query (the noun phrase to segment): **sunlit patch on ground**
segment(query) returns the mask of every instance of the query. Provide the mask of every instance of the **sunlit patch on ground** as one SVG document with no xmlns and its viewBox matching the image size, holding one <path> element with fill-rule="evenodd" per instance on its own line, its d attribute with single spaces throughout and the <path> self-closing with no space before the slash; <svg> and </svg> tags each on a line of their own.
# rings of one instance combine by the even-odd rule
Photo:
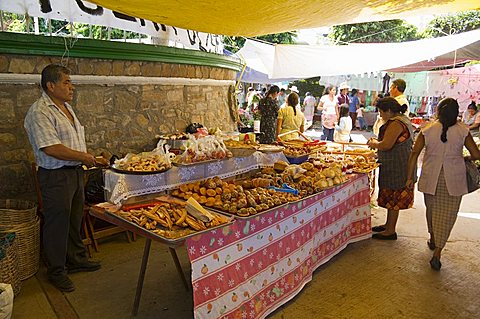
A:
<svg viewBox="0 0 480 319">
<path fill-rule="evenodd" d="M 460 217 L 462 217 L 474 219 L 479 219 L 480 221 L 480 213 L 469 213 L 459 212 L 458 215 Z"/>
</svg>

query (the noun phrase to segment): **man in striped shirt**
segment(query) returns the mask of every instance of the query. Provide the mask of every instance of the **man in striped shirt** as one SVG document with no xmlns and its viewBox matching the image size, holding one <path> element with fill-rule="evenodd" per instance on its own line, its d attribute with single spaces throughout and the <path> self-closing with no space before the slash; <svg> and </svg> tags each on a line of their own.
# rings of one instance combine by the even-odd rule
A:
<svg viewBox="0 0 480 319">
<path fill-rule="evenodd" d="M 99 159 L 86 152 L 84 128 L 80 123 L 72 108 L 68 103 L 72 101 L 74 88 L 70 78 L 70 69 L 60 65 L 52 64 L 45 67 L 42 72 L 41 83 L 43 94 L 31 107 L 28 111 L 24 122 L 24 126 L 33 149 L 38 169 L 38 176 L 42 197 L 44 219 L 43 232 L 43 240 L 44 252 L 47 263 L 47 273 L 49 281 L 60 290 L 66 292 L 74 291 L 75 287 L 66 272 L 94 271 L 100 269 L 100 264 L 88 261 L 85 248 L 82 242 L 80 231 L 83 214 L 84 196 L 82 164 L 87 166 L 104 165 L 108 164 L 104 158 Z"/>
</svg>

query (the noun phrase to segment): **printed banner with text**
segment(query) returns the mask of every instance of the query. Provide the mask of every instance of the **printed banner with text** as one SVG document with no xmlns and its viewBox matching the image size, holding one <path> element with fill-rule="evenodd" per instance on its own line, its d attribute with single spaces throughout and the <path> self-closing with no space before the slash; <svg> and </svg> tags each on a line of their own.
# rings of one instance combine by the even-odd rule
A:
<svg viewBox="0 0 480 319">
<path fill-rule="evenodd" d="M 83 0 L 11 0 L 7 1 L 0 1 L 0 10 L 13 13 L 22 14 L 27 14 L 34 17 L 40 17 L 71 22 L 77 22 L 107 26 L 149 35 L 158 38 L 160 43 L 165 45 L 197 50 L 219 54 L 223 54 L 223 41 L 221 36 L 208 33 L 182 29 L 123 14 L 122 13 L 110 10 Z"/>
</svg>

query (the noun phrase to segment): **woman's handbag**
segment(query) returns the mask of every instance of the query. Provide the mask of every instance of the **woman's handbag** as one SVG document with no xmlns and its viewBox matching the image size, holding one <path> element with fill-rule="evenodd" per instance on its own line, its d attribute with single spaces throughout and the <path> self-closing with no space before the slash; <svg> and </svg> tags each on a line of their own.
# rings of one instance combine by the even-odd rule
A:
<svg viewBox="0 0 480 319">
<path fill-rule="evenodd" d="M 466 173 L 467 183 L 468 193 L 474 192 L 475 191 L 480 188 L 480 174 L 479 170 L 475 164 L 470 160 L 466 160 L 465 162 L 466 168 Z"/>
</svg>

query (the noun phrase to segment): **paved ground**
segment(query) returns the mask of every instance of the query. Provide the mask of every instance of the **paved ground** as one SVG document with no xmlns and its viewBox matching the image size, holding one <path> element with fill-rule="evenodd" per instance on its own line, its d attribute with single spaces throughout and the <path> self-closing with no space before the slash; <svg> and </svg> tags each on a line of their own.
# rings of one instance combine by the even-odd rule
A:
<svg viewBox="0 0 480 319">
<path fill-rule="evenodd" d="M 442 256 L 443 267 L 439 273 L 432 271 L 428 263 L 431 253 L 426 244 L 427 234 L 422 193 L 417 193 L 414 207 L 401 213 L 398 226 L 399 240 L 390 242 L 367 240 L 349 245 L 345 250 L 315 272 L 311 283 L 307 284 L 298 296 L 268 317 L 273 319 L 334 318 L 434 318 L 439 319 L 462 318 L 480 318 L 480 252 L 480 191 L 464 196 L 459 217 Z M 99 272 L 70 275 L 77 288 L 73 293 L 61 294 L 46 281 L 45 269 L 41 268 L 37 275 L 23 282 L 22 290 L 14 304 L 14 319 L 33 318 L 130 318 L 144 242 L 141 238 L 131 244 L 120 234 L 103 241 L 94 258 L 101 261 L 103 266 Z M 178 277 L 167 247 L 153 243 L 138 318 L 151 318 L 180 319 L 193 317 L 191 292 L 186 290 Z M 385 216 L 384 209 L 372 208 L 372 221 L 374 225 L 383 223 Z M 185 273 L 189 273 L 189 263 L 184 247 L 177 249 Z M 354 133 L 354 140 L 364 138 Z"/>
</svg>

